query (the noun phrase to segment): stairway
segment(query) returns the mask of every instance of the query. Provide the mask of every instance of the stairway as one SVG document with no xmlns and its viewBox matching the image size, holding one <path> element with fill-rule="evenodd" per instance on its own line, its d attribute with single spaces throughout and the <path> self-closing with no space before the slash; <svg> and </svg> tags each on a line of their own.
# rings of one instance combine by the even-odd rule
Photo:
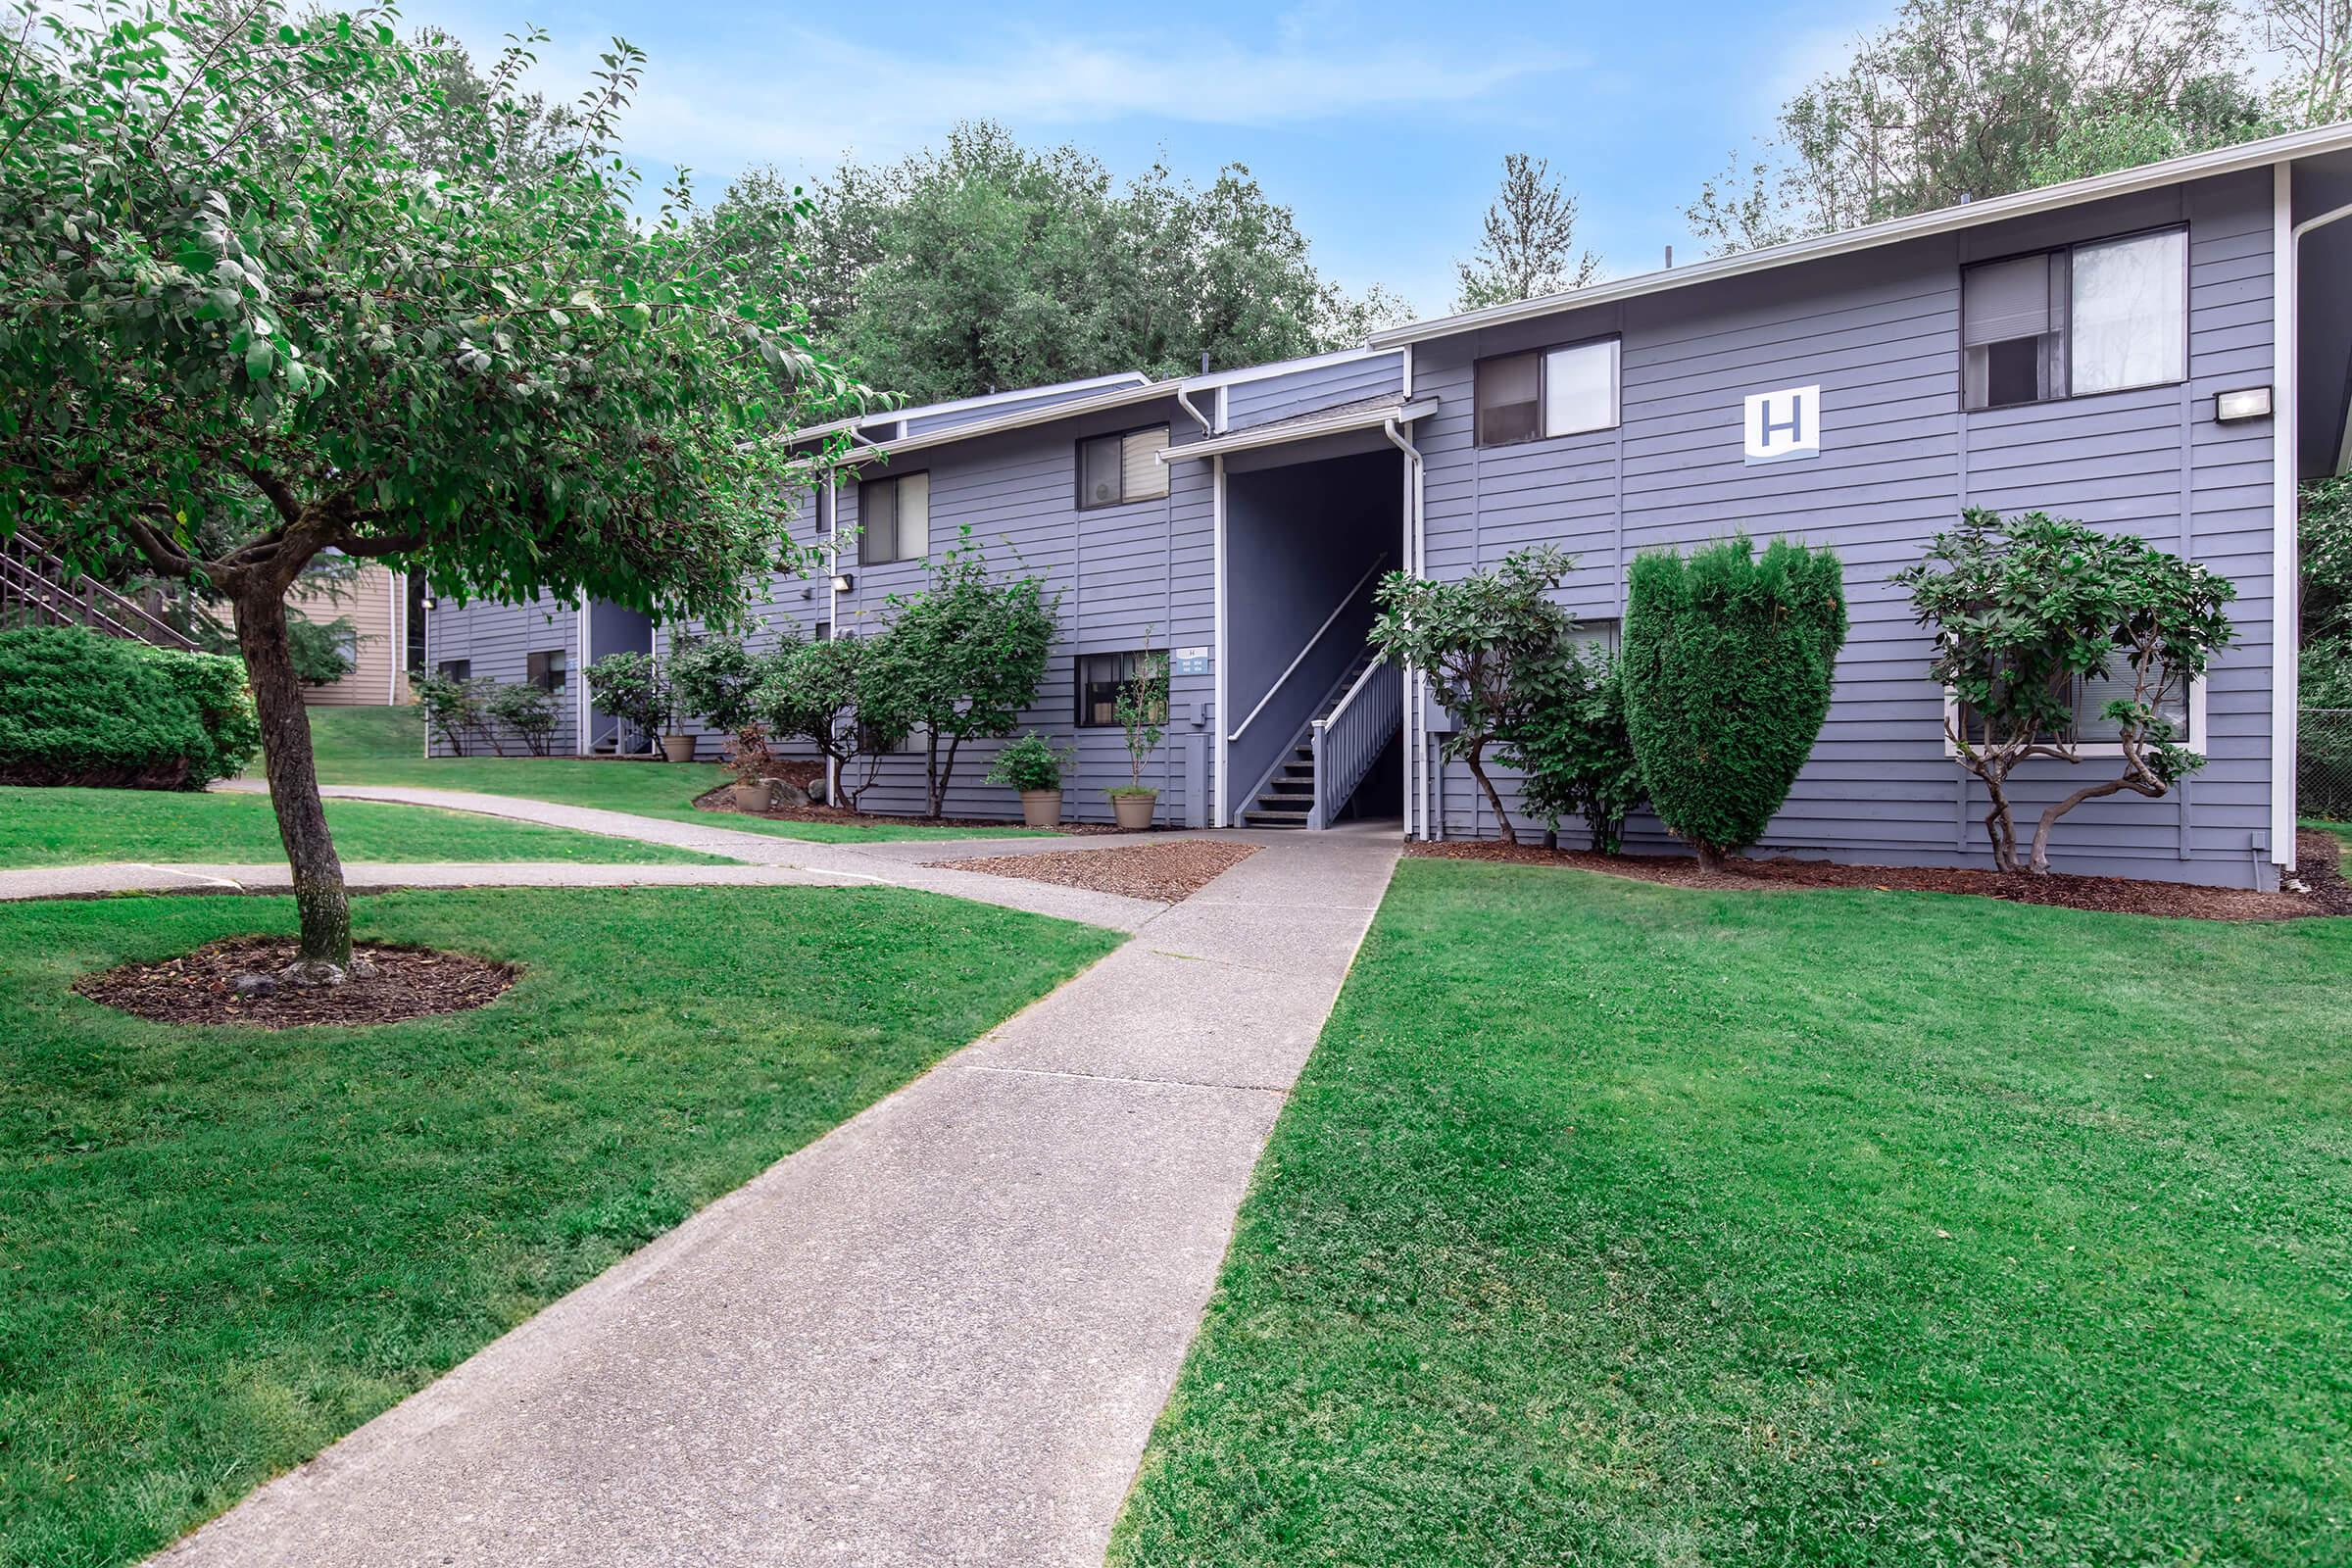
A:
<svg viewBox="0 0 2352 1568">
<path fill-rule="evenodd" d="M 102 634 L 179 651 L 195 651 L 199 645 L 136 600 L 73 570 L 38 535 L 21 527 L 0 542 L 0 625 L 36 624 L 80 626 Z"/>
<path fill-rule="evenodd" d="M 1240 811 L 1238 825 L 1250 828 L 1306 829 L 1309 824 L 1315 794 L 1315 765 L 1312 734 L 1314 723 L 1328 719 L 1375 660 L 1372 650 L 1363 649 L 1299 729 L 1293 747 L 1261 787 L 1252 805 Z"/>
</svg>

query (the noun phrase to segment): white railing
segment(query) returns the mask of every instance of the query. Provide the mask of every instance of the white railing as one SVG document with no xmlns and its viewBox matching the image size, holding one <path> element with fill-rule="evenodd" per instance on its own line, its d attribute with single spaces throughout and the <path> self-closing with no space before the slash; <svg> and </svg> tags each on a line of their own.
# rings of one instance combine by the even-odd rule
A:
<svg viewBox="0 0 2352 1568">
<path fill-rule="evenodd" d="M 1324 829 L 1358 787 L 1401 723 L 1403 682 L 1398 667 L 1383 659 L 1369 665 L 1327 716 L 1315 720 L 1310 728 L 1313 762 L 1313 798 L 1307 826 L 1311 829 Z"/>
<path fill-rule="evenodd" d="M 1239 726 L 1226 737 L 1229 743 L 1238 741 L 1313 650 L 1357 596 L 1379 571 L 1387 560 L 1385 551 L 1339 602 Z"/>
</svg>

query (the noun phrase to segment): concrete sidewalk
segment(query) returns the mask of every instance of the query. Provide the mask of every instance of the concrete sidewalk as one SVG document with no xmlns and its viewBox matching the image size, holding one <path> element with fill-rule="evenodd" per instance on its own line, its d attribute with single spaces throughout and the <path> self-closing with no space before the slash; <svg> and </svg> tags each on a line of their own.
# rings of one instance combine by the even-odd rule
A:
<svg viewBox="0 0 2352 1568">
<path fill-rule="evenodd" d="M 1199 894 L 1141 921 L 1139 935 L 1079 978 L 572 1295 L 164 1555 L 172 1568 L 388 1568 L 417 1564 L 1098 1564 L 1146 1440 L 1200 1319 L 1253 1163 L 1381 898 L 1399 847 L 1393 828 L 1242 836 L 1264 847 Z M 943 846 L 860 846 L 865 864 Z"/>
</svg>

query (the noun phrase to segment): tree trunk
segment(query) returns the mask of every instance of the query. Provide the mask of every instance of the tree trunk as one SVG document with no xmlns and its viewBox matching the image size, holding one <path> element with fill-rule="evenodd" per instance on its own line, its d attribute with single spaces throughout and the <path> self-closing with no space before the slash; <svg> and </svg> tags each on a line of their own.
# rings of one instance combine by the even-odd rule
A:
<svg viewBox="0 0 2352 1568">
<path fill-rule="evenodd" d="M 1722 848 L 1708 841 L 1695 839 L 1691 841 L 1700 870 L 1704 873 L 1721 873 L 1725 865 L 1725 856 Z"/>
<path fill-rule="evenodd" d="M 1481 749 L 1474 748 L 1464 754 L 1465 761 L 1496 816 L 1502 841 L 1507 845 L 1516 845 L 1518 841 L 1514 828 L 1500 799 L 1499 794 L 1484 769 Z"/>
<path fill-rule="evenodd" d="M 234 600 L 236 631 L 255 701 L 263 741 L 270 793 L 290 867 L 301 931 L 301 957 L 345 966 L 350 962 L 351 933 L 349 905 L 340 864 L 323 815 L 302 686 L 292 663 L 284 602 L 274 584 L 261 584 Z"/>
<path fill-rule="evenodd" d="M 926 759 L 927 817 L 936 818 L 942 814 L 942 791 L 939 768 L 938 733 L 936 727 L 926 729 Z"/>
</svg>

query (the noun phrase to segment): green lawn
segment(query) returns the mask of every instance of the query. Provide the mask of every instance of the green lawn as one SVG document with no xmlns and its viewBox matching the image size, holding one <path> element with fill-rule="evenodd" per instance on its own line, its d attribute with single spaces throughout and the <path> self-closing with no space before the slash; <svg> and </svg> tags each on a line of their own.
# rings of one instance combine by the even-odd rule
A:
<svg viewBox="0 0 2352 1568">
<path fill-rule="evenodd" d="M 2233 928 L 1909 894 L 1692 892 L 1554 869 L 1406 860 L 1256 1175 L 1219 1288 L 1114 1537 L 1114 1565 L 2266 1565 L 2352 1563 L 2352 919 Z"/>
<path fill-rule="evenodd" d="M 1111 932 L 903 890 L 641 889 L 624 891 L 390 894 L 365 903 L 362 937 L 418 942 L 522 962 L 527 972 L 510 994 L 478 1012 L 368 1029 L 170 1028 L 115 1014 L 69 992 L 75 976 L 126 959 L 162 957 L 232 932 L 293 929 L 290 901 L 206 897 L 46 904 L 0 914 L 0 984 L 11 1017 L 0 1037 L 0 1562 L 11 1568 L 85 1568 L 135 1561 L 404 1396 L 547 1302 L 904 1082 L 1117 944 Z"/>
<path fill-rule="evenodd" d="M 429 787 L 525 798 L 823 842 L 1037 836 L 1018 826 L 979 828 L 926 826 L 916 822 L 864 825 L 793 821 L 710 813 L 692 807 L 695 799 L 730 778 L 716 765 L 584 760 L 478 757 L 427 759 L 421 755 L 423 736 L 420 709 L 311 709 L 314 743 L 321 782 Z"/>
<path fill-rule="evenodd" d="M 268 798 L 260 795 L 0 787 L 0 868 L 118 861 L 246 863 L 281 863 L 285 854 Z M 621 863 L 727 863 L 719 857 L 630 840 L 431 808 L 362 802 L 329 802 L 325 808 L 338 852 L 345 861 L 565 861 Z"/>
</svg>

